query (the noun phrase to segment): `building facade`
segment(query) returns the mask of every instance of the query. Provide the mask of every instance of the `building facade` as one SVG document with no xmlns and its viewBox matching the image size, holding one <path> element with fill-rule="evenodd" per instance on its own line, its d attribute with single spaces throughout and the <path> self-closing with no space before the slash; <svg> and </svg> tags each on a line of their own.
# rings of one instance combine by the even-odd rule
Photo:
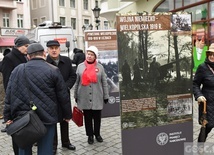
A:
<svg viewBox="0 0 214 155">
<path fill-rule="evenodd" d="M 92 10 L 95 6 L 95 0 L 45 0 L 47 1 L 41 0 L 30 0 L 31 2 L 31 26 L 34 27 L 39 26 L 37 25 L 45 21 L 47 21 L 60 22 L 62 25 L 67 26 L 72 26 L 75 34 L 78 48 L 82 48 L 83 50 L 84 44 L 84 30 L 91 29 L 95 29 L 96 25 L 94 15 Z M 104 19 L 106 18 L 99 18 L 101 22 L 100 21 L 99 29 L 107 29 L 108 27 L 108 22 Z M 92 25 L 94 27 L 89 27 Z"/>
<path fill-rule="evenodd" d="M 6 48 L 14 46 L 14 38 L 18 35 L 25 35 L 31 27 L 30 20 L 30 4 L 29 0 L 0 0 L 0 52 L 1 54 L 4 50 Z"/>
</svg>

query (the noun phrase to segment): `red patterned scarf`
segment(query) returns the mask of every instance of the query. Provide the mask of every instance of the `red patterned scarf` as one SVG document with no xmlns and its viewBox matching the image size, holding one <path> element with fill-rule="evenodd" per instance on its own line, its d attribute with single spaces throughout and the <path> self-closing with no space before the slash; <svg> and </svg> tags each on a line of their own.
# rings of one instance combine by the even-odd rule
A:
<svg viewBox="0 0 214 155">
<path fill-rule="evenodd" d="M 86 67 L 86 68 L 83 73 L 82 76 L 82 85 L 86 86 L 90 84 L 91 83 L 97 83 L 97 78 L 95 70 L 96 62 L 96 60 L 94 63 L 90 64 L 85 60 L 84 63 Z"/>
</svg>

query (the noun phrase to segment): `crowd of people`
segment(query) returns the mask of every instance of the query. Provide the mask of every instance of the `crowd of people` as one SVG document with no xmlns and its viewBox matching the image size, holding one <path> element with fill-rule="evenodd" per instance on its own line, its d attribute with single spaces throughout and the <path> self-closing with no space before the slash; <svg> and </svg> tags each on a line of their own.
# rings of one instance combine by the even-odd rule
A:
<svg viewBox="0 0 214 155">
<path fill-rule="evenodd" d="M 69 122 L 72 117 L 72 105 L 76 104 L 78 108 L 84 112 L 84 119 L 86 135 L 88 136 L 88 144 L 94 144 L 94 135 L 98 142 L 104 142 L 100 132 L 101 124 L 101 112 L 104 104 L 108 103 L 109 94 L 106 74 L 104 68 L 97 60 L 99 50 L 94 46 L 90 46 L 85 53 L 80 49 L 75 48 L 74 51 L 75 55 L 73 60 L 65 56 L 60 55 L 60 43 L 56 40 L 49 40 L 46 45 L 47 47 L 47 52 L 41 44 L 34 41 L 30 41 L 26 36 L 18 36 L 14 41 L 15 46 L 12 49 L 7 55 L 5 54 L 0 66 L 1 72 L 3 76 L 3 82 L 5 94 L 3 117 L 6 127 L 12 123 L 14 119 L 30 110 L 29 101 L 29 96 L 37 108 L 36 112 L 44 124 L 47 129 L 45 136 L 40 139 L 36 144 L 29 144 L 29 146 L 25 148 L 19 148 L 12 138 L 14 154 L 17 155 L 28 155 L 32 154 L 32 145 L 36 145 L 39 149 L 37 151 L 38 155 L 50 154 L 56 154 L 58 141 L 57 132 L 57 122 L 60 125 L 61 139 L 62 146 L 70 150 L 76 150 L 76 148 L 71 142 L 69 138 Z M 74 86 L 74 93 L 75 103 L 71 103 L 70 91 Z M 76 64 L 76 68 L 72 68 L 72 64 Z M 2 132 L 6 132 L 7 128 L 6 129 Z"/>
</svg>

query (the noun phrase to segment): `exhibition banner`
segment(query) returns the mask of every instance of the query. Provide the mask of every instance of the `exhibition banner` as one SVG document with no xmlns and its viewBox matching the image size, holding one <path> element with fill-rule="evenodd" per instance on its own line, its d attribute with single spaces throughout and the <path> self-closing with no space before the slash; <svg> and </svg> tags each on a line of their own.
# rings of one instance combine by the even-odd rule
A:
<svg viewBox="0 0 214 155">
<path fill-rule="evenodd" d="M 102 64 L 104 68 L 107 75 L 107 80 L 109 87 L 109 103 L 104 105 L 104 107 L 102 111 L 102 117 L 119 116 L 120 114 L 120 109 L 119 86 L 118 65 L 118 56 L 117 43 L 117 39 L 116 30 L 114 29 L 112 30 L 91 30 L 85 31 L 85 46 L 86 50 L 89 46 L 93 46 L 92 45 L 97 47 L 99 51 L 98 58 L 98 62 Z"/>
<path fill-rule="evenodd" d="M 182 155 L 184 152 L 184 143 L 193 141 L 192 99 L 192 54 L 191 21 L 191 14 L 187 13 L 150 13 L 145 13 L 127 14 L 117 14 L 117 35 L 118 51 L 119 73 L 119 78 L 121 107 L 122 147 L 123 155 Z"/>
</svg>

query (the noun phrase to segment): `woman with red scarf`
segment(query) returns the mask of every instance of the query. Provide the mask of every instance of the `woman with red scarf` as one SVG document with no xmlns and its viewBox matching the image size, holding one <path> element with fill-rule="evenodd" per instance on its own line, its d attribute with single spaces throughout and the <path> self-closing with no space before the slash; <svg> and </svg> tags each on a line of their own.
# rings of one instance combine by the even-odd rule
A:
<svg viewBox="0 0 214 155">
<path fill-rule="evenodd" d="M 103 139 L 100 134 L 101 120 L 101 111 L 103 108 L 103 103 L 107 103 L 109 97 L 108 90 L 107 77 L 104 70 L 103 66 L 96 61 L 98 57 L 98 51 L 97 47 L 93 46 L 90 46 L 86 51 L 86 59 L 83 63 L 79 64 L 76 71 L 77 77 L 77 79 L 74 88 L 74 97 L 76 102 L 79 109 L 83 110 L 84 114 L 84 119 L 86 134 L 88 137 L 88 143 L 93 145 L 94 141 L 94 134 L 96 139 L 99 142 L 103 142 Z"/>
</svg>

